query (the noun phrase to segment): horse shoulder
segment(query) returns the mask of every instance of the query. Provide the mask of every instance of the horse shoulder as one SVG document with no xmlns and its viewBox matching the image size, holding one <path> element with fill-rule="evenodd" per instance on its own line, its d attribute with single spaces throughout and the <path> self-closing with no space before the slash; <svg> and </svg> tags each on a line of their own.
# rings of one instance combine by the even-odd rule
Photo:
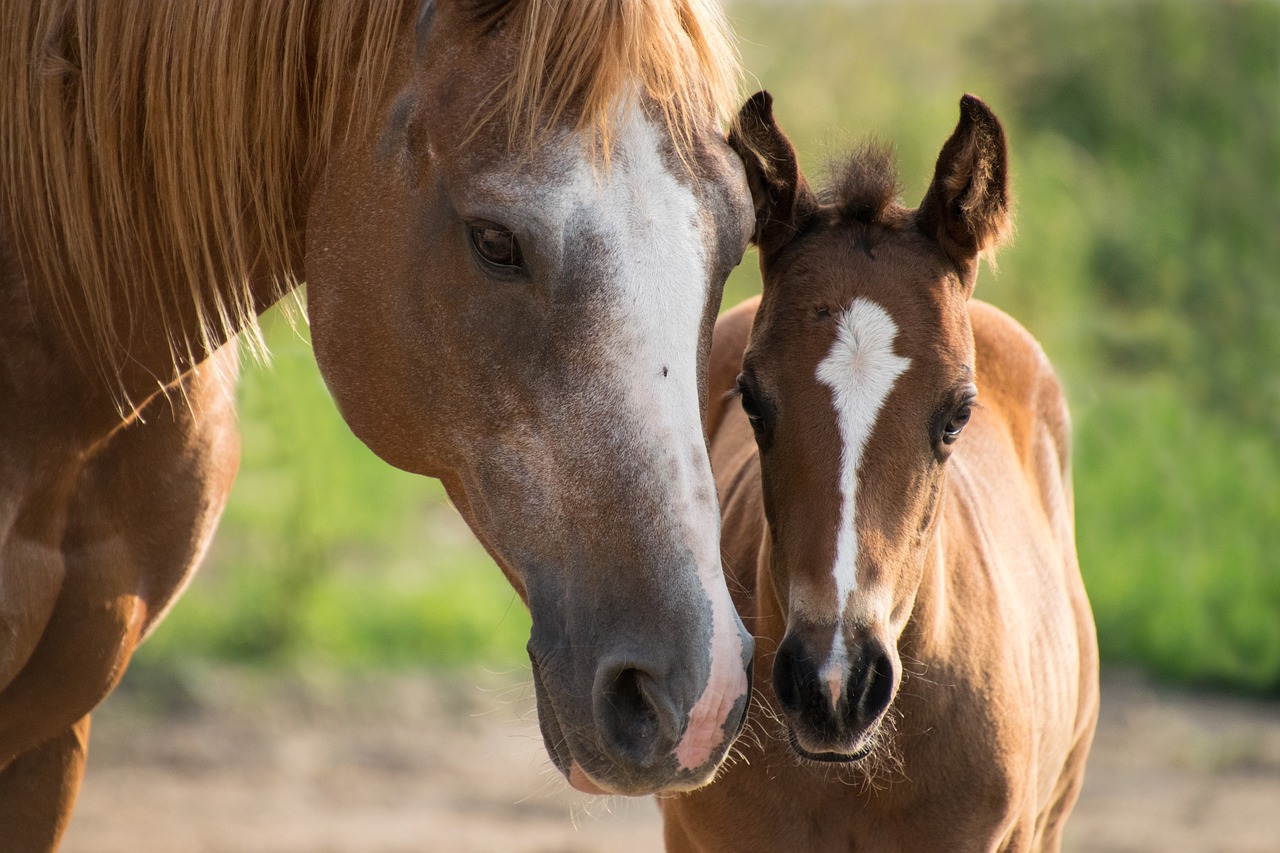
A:
<svg viewBox="0 0 1280 853">
<path fill-rule="evenodd" d="M 741 370 L 743 355 L 760 300 L 758 295 L 742 302 L 720 315 L 716 322 L 708 364 L 708 395 L 707 436 L 714 436 L 731 402 L 730 394 L 736 387 L 736 379 Z"/>
<path fill-rule="evenodd" d="M 239 457 L 233 406 L 236 348 L 232 343 L 183 379 L 182 387 L 153 398 L 136 418 L 99 443 L 77 468 L 57 514 L 61 520 L 58 541 L 44 553 L 59 572 L 60 583 L 45 582 L 28 594 L 51 597 L 49 617 L 26 637 L 30 653 L 0 686 L 0 764 L 80 720 L 116 685 L 134 649 L 183 588 L 202 557 L 228 495 Z M 0 543 L 1 578 L 31 570 L 33 561 L 13 552 L 11 539 Z"/>
</svg>

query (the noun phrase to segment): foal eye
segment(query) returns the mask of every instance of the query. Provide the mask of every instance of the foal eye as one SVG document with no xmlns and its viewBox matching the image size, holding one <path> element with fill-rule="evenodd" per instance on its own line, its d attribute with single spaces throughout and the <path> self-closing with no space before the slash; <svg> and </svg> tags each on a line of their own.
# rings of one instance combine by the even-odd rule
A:
<svg viewBox="0 0 1280 853">
<path fill-rule="evenodd" d="M 949 445 L 954 443 L 958 438 L 961 432 L 972 416 L 972 402 L 965 402 L 954 411 L 943 428 L 941 438 L 944 443 Z"/>
<path fill-rule="evenodd" d="M 753 429 L 758 432 L 763 429 L 763 416 L 758 405 L 744 376 L 740 375 L 737 381 L 737 387 L 742 407 L 745 414 Z"/>
<path fill-rule="evenodd" d="M 523 258 L 519 243 L 514 233 L 500 225 L 487 221 L 476 221 L 470 225 L 470 234 L 472 247 L 479 258 L 487 264 L 504 272 L 516 271 L 523 267 Z"/>
</svg>

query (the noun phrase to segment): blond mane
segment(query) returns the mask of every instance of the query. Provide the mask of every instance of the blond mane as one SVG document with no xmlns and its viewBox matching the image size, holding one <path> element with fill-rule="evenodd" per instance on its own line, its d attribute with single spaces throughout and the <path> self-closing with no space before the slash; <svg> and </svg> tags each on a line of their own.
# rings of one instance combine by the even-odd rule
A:
<svg viewBox="0 0 1280 853">
<path fill-rule="evenodd" d="M 0 73 L 8 90 L 0 109 L 0 195 L 30 279 L 51 290 L 54 303 L 89 361 L 112 377 L 118 367 L 134 318 L 145 309 L 164 326 L 176 364 L 187 363 L 243 329 L 259 341 L 250 275 L 270 277 L 277 296 L 295 288 L 302 267 L 297 234 L 287 230 L 296 220 L 297 193 L 338 134 L 354 119 L 352 105 L 375 104 L 403 16 L 400 3 L 298 3 L 273 0 L 202 0 L 198 2 L 118 2 L 25 0 L 0 4 Z M 201 326 L 194 337 L 177 329 L 176 306 L 193 304 Z"/>
<path fill-rule="evenodd" d="M 740 62 L 728 25 L 719 6 L 712 0 L 526 0 L 512 4 L 490 3 L 493 11 L 479 11 L 481 16 L 514 29 L 520 48 L 513 69 L 495 90 L 490 109 L 480 120 L 506 119 L 512 144 L 535 146 L 540 136 L 568 117 L 588 138 L 591 146 L 607 163 L 620 103 L 635 86 L 658 106 L 667 130 L 683 160 L 689 161 L 696 132 L 709 117 L 724 124 L 737 109 L 741 86 Z"/>
<path fill-rule="evenodd" d="M 366 119 L 360 112 L 378 104 L 400 28 L 413 20 L 412 0 L 296 2 L 273 0 L 105 2 L 98 0 L 18 0 L 0 3 L 0 73 L 9 90 L 0 107 L 0 204 L 9 217 L 28 279 L 45 287 L 84 355 L 112 381 L 140 313 L 166 330 L 175 366 L 189 363 L 240 332 L 261 346 L 251 279 L 271 281 L 275 298 L 296 288 L 302 269 L 299 217 L 302 194 L 335 138 Z M 722 13 L 708 0 L 519 0 L 503 4 L 474 0 L 475 14 L 518 30 L 519 56 L 491 105 L 517 135 L 554 126 L 572 109 L 606 157 L 619 101 L 628 87 L 640 86 L 658 105 L 682 157 L 691 147 L 697 121 L 731 115 L 738 95 L 739 63 Z M 199 330 L 180 329 L 177 314 L 195 311 Z"/>
</svg>

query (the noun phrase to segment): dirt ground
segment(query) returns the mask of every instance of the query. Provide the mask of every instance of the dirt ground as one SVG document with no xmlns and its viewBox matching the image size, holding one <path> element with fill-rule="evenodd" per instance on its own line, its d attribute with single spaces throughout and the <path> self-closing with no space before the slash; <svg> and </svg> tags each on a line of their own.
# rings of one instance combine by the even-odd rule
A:
<svg viewBox="0 0 1280 853">
<path fill-rule="evenodd" d="M 126 685 L 96 714 L 89 771 L 64 848 L 65 853 L 229 853 L 449 851 L 620 853 L 661 850 L 659 817 L 651 800 L 600 800 L 578 795 L 551 771 L 542 747 L 526 677 L 521 675 L 401 676 L 338 681 L 294 676 L 274 680 L 216 671 L 144 690 Z M 1280 851 L 1280 705 L 1177 693 L 1153 687 L 1128 672 L 1105 675 L 1103 712 L 1085 789 L 1067 834 L 1069 851 Z"/>
</svg>

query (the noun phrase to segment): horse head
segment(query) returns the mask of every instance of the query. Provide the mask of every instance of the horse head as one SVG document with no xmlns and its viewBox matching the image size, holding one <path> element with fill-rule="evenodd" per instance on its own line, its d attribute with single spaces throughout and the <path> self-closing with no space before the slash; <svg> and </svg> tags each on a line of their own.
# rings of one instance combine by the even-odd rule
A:
<svg viewBox="0 0 1280 853">
<path fill-rule="evenodd" d="M 703 431 L 705 360 L 725 278 L 741 258 L 754 220 L 740 162 L 718 129 L 714 99 L 696 80 L 703 47 L 687 4 L 649 4 L 639 20 L 617 19 L 614 5 L 429 3 L 403 51 L 407 70 L 395 80 L 373 127 L 336 147 L 317 183 L 307 223 L 308 306 L 318 362 L 346 421 L 368 446 L 396 467 L 441 478 L 451 498 L 532 612 L 529 654 L 547 752 L 573 785 L 584 790 L 634 794 L 703 785 L 714 772 L 745 717 L 752 643 L 731 605 L 720 571 L 716 496 Z M 622 27 L 676 54 L 632 57 Z M 502 97 L 533 86 L 523 103 Z M 602 96 L 598 81 L 615 78 Z"/>
</svg>

